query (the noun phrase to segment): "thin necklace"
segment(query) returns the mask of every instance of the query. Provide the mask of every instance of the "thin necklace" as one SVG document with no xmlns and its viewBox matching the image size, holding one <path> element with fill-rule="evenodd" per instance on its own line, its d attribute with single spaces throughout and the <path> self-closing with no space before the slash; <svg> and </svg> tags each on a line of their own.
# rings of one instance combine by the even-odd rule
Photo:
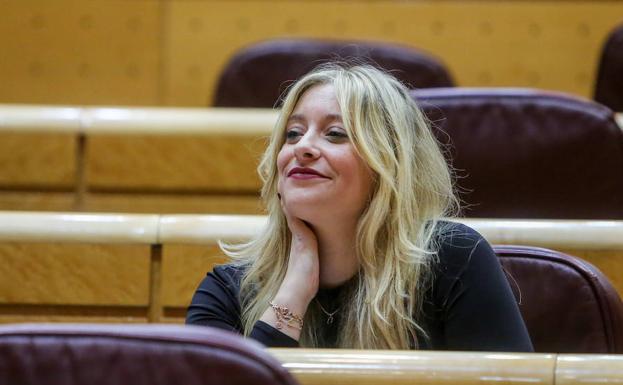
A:
<svg viewBox="0 0 623 385">
<path fill-rule="evenodd" d="M 334 320 L 334 318 L 333 316 L 340 310 L 339 306 L 335 311 L 331 312 L 328 312 L 322 305 L 318 299 L 316 299 L 316 301 L 320 307 L 323 313 L 328 317 L 327 320 L 327 324 L 332 324 Z"/>
</svg>

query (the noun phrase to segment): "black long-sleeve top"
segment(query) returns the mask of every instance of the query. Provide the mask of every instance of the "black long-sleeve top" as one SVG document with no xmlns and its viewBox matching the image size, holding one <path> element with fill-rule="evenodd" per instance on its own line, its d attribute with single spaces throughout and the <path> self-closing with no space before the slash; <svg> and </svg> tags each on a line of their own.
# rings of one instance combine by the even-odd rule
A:
<svg viewBox="0 0 623 385">
<path fill-rule="evenodd" d="M 433 267 L 432 283 L 424 294 L 424 300 L 418 320 L 429 337 L 418 336 L 417 349 L 531 352 L 533 348 L 528 334 L 514 297 L 497 257 L 486 240 L 474 230 L 464 225 L 452 223 L 441 235 L 437 261 Z M 195 293 L 188 309 L 186 320 L 188 324 L 205 325 L 242 333 L 241 314 L 239 295 L 240 282 L 243 272 L 243 268 L 235 265 L 218 266 L 203 279 Z M 298 342 L 262 321 L 258 321 L 249 336 L 269 347 L 298 347 Z M 316 297 L 328 309 L 338 309 L 341 287 L 331 289 L 320 289 Z M 326 325 L 328 335 L 336 335 L 340 317 L 336 315 L 336 322 Z"/>
</svg>

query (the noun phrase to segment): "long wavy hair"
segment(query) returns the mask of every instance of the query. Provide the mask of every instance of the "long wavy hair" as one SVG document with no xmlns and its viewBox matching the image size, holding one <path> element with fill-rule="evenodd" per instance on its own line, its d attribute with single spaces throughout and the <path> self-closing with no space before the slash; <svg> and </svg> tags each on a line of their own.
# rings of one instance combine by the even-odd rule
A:
<svg viewBox="0 0 623 385">
<path fill-rule="evenodd" d="M 267 225 L 253 240 L 242 244 L 221 244 L 222 251 L 244 267 L 240 296 L 244 331 L 247 336 L 277 292 L 285 276 L 288 263 L 291 236 L 277 196 L 278 173 L 276 164 L 277 156 L 285 140 L 286 123 L 301 96 L 313 86 L 327 84 L 333 85 L 341 111 L 344 127 L 358 154 L 368 164 L 374 175 L 372 195 L 358 222 L 356 240 L 359 271 L 343 291 L 337 340 L 327 341 L 322 332 L 322 313 L 314 300 L 308 308 L 300 341 L 302 347 L 336 347 L 366 349 L 406 349 L 417 347 L 417 336 L 427 336 L 418 320 L 425 292 L 430 284 L 430 273 L 438 248 L 438 218 L 455 213 L 458 206 L 453 190 L 451 173 L 425 118 L 410 96 L 405 86 L 392 76 L 368 65 L 347 66 L 335 64 L 325 64 L 312 71 L 291 86 L 286 95 L 269 143 L 258 168 L 263 184 L 261 196 L 268 213 Z"/>
</svg>

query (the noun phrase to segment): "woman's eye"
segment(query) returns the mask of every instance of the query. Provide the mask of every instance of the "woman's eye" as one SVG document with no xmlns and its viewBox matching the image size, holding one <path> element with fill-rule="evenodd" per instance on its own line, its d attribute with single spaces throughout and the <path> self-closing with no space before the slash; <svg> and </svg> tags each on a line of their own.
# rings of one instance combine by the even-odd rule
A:
<svg viewBox="0 0 623 385">
<path fill-rule="evenodd" d="M 348 134 L 340 130 L 330 130 L 326 135 L 334 139 L 344 139 L 348 138 Z"/>
<path fill-rule="evenodd" d="M 300 136 L 302 134 L 298 131 L 293 129 L 286 131 L 286 139 L 294 139 Z"/>
</svg>

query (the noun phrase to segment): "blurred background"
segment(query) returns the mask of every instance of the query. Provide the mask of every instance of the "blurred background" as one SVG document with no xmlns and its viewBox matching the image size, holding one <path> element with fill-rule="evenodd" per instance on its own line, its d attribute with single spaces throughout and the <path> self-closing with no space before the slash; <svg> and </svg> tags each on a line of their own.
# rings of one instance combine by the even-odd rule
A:
<svg viewBox="0 0 623 385">
<path fill-rule="evenodd" d="M 419 48 L 441 59 L 449 69 L 458 86 L 522 86 L 564 91 L 588 98 L 592 97 L 601 48 L 608 34 L 623 18 L 623 1 L 533 0 L 470 1 L 466 0 L 393 1 L 354 0 L 350 1 L 324 0 L 277 1 L 143 0 L 0 0 L 0 85 L 0 103 L 11 103 L 150 106 L 206 106 L 211 104 L 218 76 L 230 57 L 239 49 L 257 41 L 281 37 L 298 37 L 356 39 L 391 42 Z"/>
</svg>

